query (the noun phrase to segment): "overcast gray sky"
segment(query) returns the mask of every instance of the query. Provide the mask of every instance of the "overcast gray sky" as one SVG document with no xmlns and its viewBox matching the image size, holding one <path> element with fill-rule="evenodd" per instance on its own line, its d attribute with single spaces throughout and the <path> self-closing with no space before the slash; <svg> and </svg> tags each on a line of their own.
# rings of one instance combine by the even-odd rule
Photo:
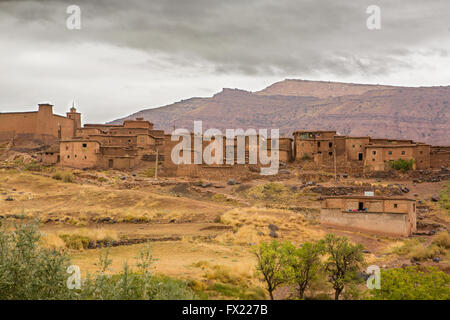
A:
<svg viewBox="0 0 450 320">
<path fill-rule="evenodd" d="M 418 86 L 450 85 L 450 0 L 338 0 L 136 0 L 8 1 L 0 0 L 0 112 L 34 110 L 38 102 L 49 101 L 54 103 L 56 112 L 65 113 L 73 98 L 83 114 L 83 122 L 103 122 L 127 115 L 145 108 L 157 107 L 195 96 L 210 96 L 225 87 L 256 91 L 284 78 Z M 81 30 L 68 30 L 66 7 L 72 3 L 81 7 Z M 370 30 L 365 26 L 368 15 L 365 11 L 369 5 L 378 5 L 381 9 L 381 30 Z"/>
</svg>

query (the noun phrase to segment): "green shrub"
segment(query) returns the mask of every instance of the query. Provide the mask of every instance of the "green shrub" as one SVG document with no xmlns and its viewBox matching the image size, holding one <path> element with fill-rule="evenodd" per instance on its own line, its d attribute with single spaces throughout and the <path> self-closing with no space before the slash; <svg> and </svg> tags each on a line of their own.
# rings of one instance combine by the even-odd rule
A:
<svg viewBox="0 0 450 320">
<path fill-rule="evenodd" d="M 67 268 L 70 264 L 69 258 L 63 253 L 53 250 L 38 247 L 38 243 L 40 235 L 37 229 L 34 225 L 21 225 L 16 227 L 15 232 L 9 232 L 0 228 L 0 300 L 11 299 L 25 300 L 26 299 L 68 299 L 74 297 L 72 292 L 66 288 Z"/>
<path fill-rule="evenodd" d="M 151 249 L 150 245 L 144 247 L 137 258 L 137 264 L 138 270 L 131 270 L 125 262 L 122 272 L 112 275 L 105 275 L 112 262 L 109 258 L 109 250 L 100 251 L 99 264 L 99 272 L 94 275 L 88 275 L 86 279 L 82 279 L 81 289 L 71 290 L 67 288 L 67 280 L 69 276 L 67 269 L 70 265 L 70 258 L 63 252 L 38 247 L 40 235 L 35 225 L 27 225 L 16 226 L 15 232 L 7 231 L 0 227 L 0 300 L 13 299 L 19 300 L 30 299 L 81 299 L 85 300 L 96 299 L 193 299 L 197 297 L 185 281 L 162 276 L 155 276 L 151 274 L 150 270 L 154 260 L 151 254 Z M 86 239 L 76 239 L 75 243 L 84 243 Z"/>
<path fill-rule="evenodd" d="M 407 160 L 401 159 L 398 160 L 392 161 L 391 160 L 390 164 L 393 169 L 402 171 L 403 173 L 412 169 L 414 164 L 414 159 Z"/>
<path fill-rule="evenodd" d="M 423 271 L 416 267 L 407 267 L 405 268 L 396 268 L 385 270 L 381 270 L 381 285 L 380 289 L 376 289 L 370 290 L 371 299 L 378 300 L 450 300 L 450 276 L 436 268 L 428 267 Z"/>
<path fill-rule="evenodd" d="M 450 213 L 450 182 L 446 182 L 444 185 L 443 189 L 440 192 L 439 203 L 442 208 L 448 212 L 446 213 Z"/>
</svg>

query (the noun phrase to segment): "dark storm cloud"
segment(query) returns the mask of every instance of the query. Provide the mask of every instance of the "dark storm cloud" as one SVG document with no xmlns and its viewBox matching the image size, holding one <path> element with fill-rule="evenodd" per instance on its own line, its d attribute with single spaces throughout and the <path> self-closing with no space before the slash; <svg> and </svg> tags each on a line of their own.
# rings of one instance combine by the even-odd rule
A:
<svg viewBox="0 0 450 320">
<path fill-rule="evenodd" d="M 399 69 L 412 67 L 406 58 L 421 48 L 447 56 L 449 48 L 448 14 L 450 10 L 450 1 L 442 0 L 374 1 L 296 0 L 233 0 L 229 1 L 191 0 L 126 1 L 118 0 L 84 1 L 0 1 L 0 17 L 9 28 L 1 33 L 8 32 L 11 37 L 25 38 L 32 43 L 88 42 L 109 44 L 119 47 L 138 49 L 150 54 L 159 54 L 180 65 L 193 63 L 209 65 L 215 73 L 231 73 L 268 75 L 291 73 L 311 75 L 325 73 L 339 75 L 380 73 L 387 74 Z M 82 12 L 82 31 L 69 33 L 65 28 L 65 8 L 70 4 L 80 5 Z M 381 6 L 382 30 L 371 31 L 366 28 L 366 8 L 372 4 Z"/>
</svg>

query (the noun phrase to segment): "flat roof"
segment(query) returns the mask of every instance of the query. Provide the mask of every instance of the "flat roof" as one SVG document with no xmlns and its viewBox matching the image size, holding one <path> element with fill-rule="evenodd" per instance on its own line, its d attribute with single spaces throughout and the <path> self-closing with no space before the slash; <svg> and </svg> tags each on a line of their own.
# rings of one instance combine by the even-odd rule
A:
<svg viewBox="0 0 450 320">
<path fill-rule="evenodd" d="M 403 148 L 408 147 L 415 147 L 419 145 L 417 144 L 405 144 L 399 145 L 401 144 L 383 145 L 375 145 L 369 144 L 365 146 L 367 147 L 365 148 L 394 148 L 399 147 Z"/>
<path fill-rule="evenodd" d="M 294 131 L 293 135 L 294 134 L 299 133 L 335 133 L 338 131 L 334 130 L 308 130 L 310 131 L 302 130 L 297 130 L 299 131 Z"/>
<path fill-rule="evenodd" d="M 88 127 L 86 126 L 93 127 L 123 127 L 123 125 L 101 124 L 84 124 L 83 128 L 84 127 Z"/>
<path fill-rule="evenodd" d="M 378 196 L 374 196 L 354 195 L 350 195 L 348 196 L 327 196 L 323 198 L 326 199 L 355 199 L 374 200 L 396 200 L 413 201 L 417 201 L 414 199 L 403 197 L 394 197 Z"/>
<path fill-rule="evenodd" d="M 60 140 L 60 143 L 65 142 L 94 142 L 100 144 L 100 142 L 96 140 L 90 139 L 67 139 L 65 140 Z"/>
</svg>

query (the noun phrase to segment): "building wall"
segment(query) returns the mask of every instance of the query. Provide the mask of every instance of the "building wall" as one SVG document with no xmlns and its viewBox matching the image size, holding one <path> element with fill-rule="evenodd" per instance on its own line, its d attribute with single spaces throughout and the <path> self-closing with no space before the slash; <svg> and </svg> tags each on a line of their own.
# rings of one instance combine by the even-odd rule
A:
<svg viewBox="0 0 450 320">
<path fill-rule="evenodd" d="M 378 145 L 370 145 L 366 147 L 366 151 L 365 168 L 369 170 L 378 171 L 386 170 L 390 168 L 390 161 L 395 161 L 400 159 L 407 160 L 414 160 L 413 169 L 427 169 L 431 167 L 430 158 L 430 146 L 420 144 L 418 145 L 413 144 L 409 145 L 400 145 L 389 147 Z"/>
<path fill-rule="evenodd" d="M 81 141 L 60 141 L 60 160 L 61 166 L 65 167 L 80 168 L 78 169 L 87 168 L 93 168 L 97 167 L 99 157 L 100 153 L 100 143 L 96 141 L 79 140 Z"/>
<path fill-rule="evenodd" d="M 365 154 L 365 148 L 369 143 L 369 137 L 363 137 L 359 138 L 347 137 L 345 140 L 345 147 L 347 159 L 349 161 L 359 161 L 359 155 L 362 154 L 363 160 L 360 161 L 365 161 L 364 160 L 366 155 Z"/>
<path fill-rule="evenodd" d="M 326 225 L 346 228 L 352 230 L 357 230 L 382 234 L 401 236 L 410 236 L 410 230 L 408 229 L 407 214 L 391 214 L 379 213 L 343 212 L 339 209 L 321 209 L 321 224 Z"/>
<path fill-rule="evenodd" d="M 439 169 L 443 166 L 449 168 L 450 166 L 450 147 L 436 146 L 431 146 L 430 149 L 430 166 L 434 169 Z"/>
<path fill-rule="evenodd" d="M 358 230 L 394 235 L 408 236 L 417 230 L 416 211 L 415 202 L 406 200 L 370 198 L 366 197 L 360 198 L 332 198 L 326 199 L 322 202 L 321 215 L 321 223 L 327 225 L 343 227 L 347 229 Z M 353 211 L 358 209 L 361 202 L 363 206 L 364 211 Z"/>
<path fill-rule="evenodd" d="M 416 169 L 421 170 L 428 169 L 431 167 L 430 152 L 430 145 L 420 144 L 414 149 L 414 155 L 416 167 Z"/>
<path fill-rule="evenodd" d="M 65 139 L 69 139 L 73 137 L 76 131 L 76 124 L 74 120 L 61 116 L 53 114 L 51 105 L 45 104 L 40 104 L 38 112 L 5 113 L 0 113 L 0 132 L 7 132 L 9 136 L 16 136 L 20 139 L 21 136 L 26 136 L 27 138 L 31 135 L 34 139 L 46 144 L 53 144 L 58 138 Z M 60 138 L 59 135 L 59 130 L 61 130 Z"/>
</svg>

